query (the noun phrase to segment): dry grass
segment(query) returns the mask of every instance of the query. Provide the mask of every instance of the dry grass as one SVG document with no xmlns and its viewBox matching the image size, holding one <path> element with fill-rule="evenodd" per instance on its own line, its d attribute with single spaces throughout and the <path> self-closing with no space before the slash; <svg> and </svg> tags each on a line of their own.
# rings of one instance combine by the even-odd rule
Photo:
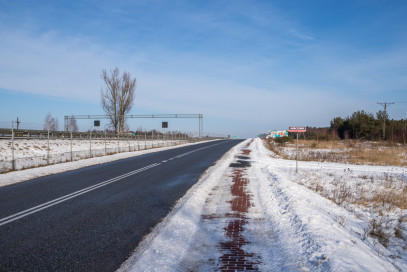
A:
<svg viewBox="0 0 407 272">
<path fill-rule="evenodd" d="M 267 139 L 264 141 L 267 148 L 278 156 L 287 159 L 281 151 L 282 151 L 282 149 L 270 139 Z"/>
<path fill-rule="evenodd" d="M 348 141 L 323 141 L 299 140 L 299 160 L 306 161 L 312 161 L 331 162 L 357 164 L 389 166 L 396 166 L 407 167 L 407 146 L 376 142 Z M 283 145 L 274 143 L 270 138 L 266 142 L 266 146 L 277 155 L 285 159 L 295 159 L 295 142 L 287 143 Z"/>
<path fill-rule="evenodd" d="M 369 234 L 373 237 L 377 238 L 380 243 L 384 246 L 387 247 L 390 239 L 390 235 L 388 234 L 383 226 L 383 223 L 381 222 L 377 222 L 374 218 L 369 224 L 368 228 L 367 229 L 369 230 Z"/>
<path fill-rule="evenodd" d="M 293 174 L 295 178 L 291 179 L 304 186 L 305 186 L 337 204 L 352 212 L 357 207 L 362 208 L 363 213 L 358 212 L 358 215 L 364 217 L 366 211 L 372 215 L 364 219 L 369 223 L 364 231 L 361 238 L 363 240 L 370 236 L 374 238 L 385 247 L 388 247 L 391 239 L 396 247 L 402 248 L 398 245 L 407 245 L 406 225 L 407 217 L 402 215 L 404 210 L 407 209 L 407 184 L 402 176 L 394 174 L 385 174 L 376 176 L 360 175 L 355 175 L 351 172 L 347 172 L 342 175 L 324 175 L 318 172 L 310 173 L 305 172 L 300 174 Z M 346 217 L 338 215 L 335 219 L 342 227 L 346 227 L 347 223 Z M 398 238 L 395 241 L 392 237 Z"/>
<path fill-rule="evenodd" d="M 395 227 L 395 238 L 396 236 L 399 240 L 400 239 L 404 240 L 404 236 L 401 228 L 397 227 L 396 229 Z"/>
<path fill-rule="evenodd" d="M 311 175 L 304 176 L 305 180 L 300 180 L 297 182 L 307 187 L 336 203 L 340 205 L 346 203 L 360 205 L 366 207 L 370 207 L 379 212 L 386 210 L 392 210 L 395 208 L 402 209 L 407 209 L 407 185 L 401 176 L 396 176 L 385 175 L 381 177 L 358 176 L 362 179 L 367 181 L 365 182 L 357 182 L 357 177 L 349 177 L 339 176 L 333 177 L 329 184 L 332 186 L 326 186 L 329 181 L 322 182 Z M 350 183 L 345 180 L 349 178 L 356 181 Z"/>
<path fill-rule="evenodd" d="M 400 258 L 407 250 L 407 217 L 405 213 L 407 206 L 407 182 L 404 174 L 386 172 L 382 174 L 352 171 L 348 168 L 342 172 L 322 171 L 305 171 L 298 173 L 291 172 L 292 180 L 308 188 L 361 217 L 367 224 L 361 236 L 362 240 L 372 237 L 374 242 L 392 250 L 392 252 L 402 252 L 398 254 L 394 254 L 395 258 Z M 319 142 L 299 140 L 300 149 L 299 159 L 309 161 L 334 162 L 351 164 L 407 166 L 407 146 L 385 144 L 374 142 L 348 141 L 339 141 Z M 267 144 L 268 148 L 281 158 L 290 159 L 295 159 L 295 141 L 291 143 L 279 144 L 269 141 Z M 338 215 L 335 219 L 342 227 L 346 227 L 348 223 L 345 217 Z M 375 248 L 380 249 L 375 243 Z"/>
<path fill-rule="evenodd" d="M 379 149 L 362 149 L 346 152 L 349 157 L 349 162 L 353 164 L 365 164 L 380 165 L 384 165 L 403 166 L 401 167 L 407 166 L 407 162 L 406 149 L 401 147 L 397 148 L 394 147 Z"/>
<path fill-rule="evenodd" d="M 346 167 L 342 172 L 335 170 L 320 170 L 301 171 L 297 173 L 290 171 L 291 180 L 305 186 L 344 208 L 366 223 L 362 234 L 360 233 L 362 241 L 368 239 L 367 243 L 372 243 L 378 254 L 382 254 L 383 247 L 389 249 L 392 254 L 391 258 L 405 258 L 407 250 L 407 218 L 405 214 L 407 207 L 407 184 L 405 174 L 386 172 L 382 174 L 374 173 L 353 171 Z M 299 159 L 309 161 L 332 162 L 350 164 L 407 166 L 407 146 L 385 144 L 378 142 L 346 141 L 323 141 L 319 142 L 299 140 Z M 293 160 L 296 154 L 295 150 L 296 142 L 278 144 L 269 139 L 264 143 L 277 157 Z M 335 219 L 340 226 L 346 228 L 349 223 L 346 216 L 336 215 Z"/>
</svg>

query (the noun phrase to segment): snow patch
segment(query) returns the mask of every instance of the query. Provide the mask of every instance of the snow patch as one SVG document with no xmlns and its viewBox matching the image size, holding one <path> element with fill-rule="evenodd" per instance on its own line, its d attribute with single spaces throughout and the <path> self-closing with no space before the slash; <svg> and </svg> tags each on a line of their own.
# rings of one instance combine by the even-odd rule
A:
<svg viewBox="0 0 407 272">
<path fill-rule="evenodd" d="M 247 214 L 247 221 L 243 235 L 250 243 L 244 246 L 244 250 L 259 257 L 259 271 L 405 271 L 407 267 L 404 257 L 398 259 L 390 258 L 388 248 L 379 253 L 373 238 L 364 237 L 365 228 L 367 224 L 366 219 L 297 182 L 299 176 L 295 174 L 295 161 L 274 159 L 272 153 L 266 149 L 260 139 L 256 139 L 250 146 L 251 152 L 245 159 L 250 162 L 244 175 L 249 181 L 247 186 L 253 205 Z M 210 271 L 219 270 L 219 259 L 222 254 L 218 245 L 226 240 L 224 229 L 228 223 L 225 217 L 212 220 L 204 219 L 221 215 L 227 215 L 232 196 L 230 192 L 232 169 L 229 167 L 241 153 L 248 141 L 246 141 L 233 148 L 202 176 L 198 183 L 191 188 L 170 213 L 142 242 L 131 257 L 123 264 L 119 271 Z M 400 168 L 312 162 L 300 162 L 300 173 L 312 172 L 325 173 L 332 175 L 343 175 L 343 169 L 371 175 L 380 175 L 387 173 L 403 174 L 404 170 Z"/>
</svg>

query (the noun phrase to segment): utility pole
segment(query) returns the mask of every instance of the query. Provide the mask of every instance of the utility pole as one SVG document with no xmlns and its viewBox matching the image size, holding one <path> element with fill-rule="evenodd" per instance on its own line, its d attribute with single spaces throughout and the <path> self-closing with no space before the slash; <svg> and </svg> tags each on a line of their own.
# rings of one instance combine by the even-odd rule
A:
<svg viewBox="0 0 407 272">
<path fill-rule="evenodd" d="M 383 106 L 384 107 L 383 126 L 383 139 L 384 141 L 386 137 L 385 135 L 386 121 L 387 105 L 390 105 L 395 103 L 393 102 L 377 102 L 377 104 L 379 104 Z"/>
<path fill-rule="evenodd" d="M 16 121 L 17 127 L 17 131 L 19 128 L 19 126 L 21 122 L 20 123 L 18 116 L 17 118 L 17 123 Z"/>
</svg>

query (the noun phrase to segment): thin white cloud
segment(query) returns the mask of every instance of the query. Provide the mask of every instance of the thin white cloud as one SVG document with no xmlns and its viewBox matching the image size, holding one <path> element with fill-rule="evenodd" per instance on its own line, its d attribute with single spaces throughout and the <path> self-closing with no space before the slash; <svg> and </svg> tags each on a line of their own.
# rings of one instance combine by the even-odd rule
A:
<svg viewBox="0 0 407 272">
<path fill-rule="evenodd" d="M 280 11 L 258 5 L 248 5 L 245 1 L 221 10 L 206 9 L 195 11 L 180 9 L 172 13 L 180 17 L 172 23 L 175 30 L 168 26 L 151 26 L 138 17 L 128 22 L 137 34 L 135 40 L 127 39 L 119 40 L 112 44 L 83 35 L 62 33 L 57 29 L 44 32 L 31 32 L 29 28 L 0 28 L 0 88 L 87 101 L 98 104 L 100 89 L 103 85 L 100 76 L 101 70 L 116 67 L 128 71 L 137 78 L 136 102 L 135 108 L 162 113 L 202 113 L 214 120 L 240 122 L 252 127 L 259 127 L 272 123 L 278 129 L 288 124 L 309 125 L 328 125 L 331 117 L 348 115 L 355 110 L 363 109 L 366 103 L 374 104 L 375 98 L 389 88 L 395 90 L 405 88 L 407 79 L 404 75 L 407 61 L 407 51 L 402 47 L 378 54 L 369 52 L 359 55 L 342 44 L 334 44 L 316 37 L 313 32 Z M 141 29 L 159 35 L 166 34 L 159 31 L 174 30 L 174 44 L 167 44 L 167 40 L 144 43 L 143 36 L 137 36 Z M 179 49 L 176 40 L 184 38 L 188 44 L 187 50 Z M 184 36 L 177 36 L 182 30 L 189 30 Z M 160 6 L 156 9 L 153 14 L 160 13 Z M 140 24 L 135 26 L 134 20 L 141 20 Z M 190 22 L 181 28 L 178 24 Z M 118 9 L 123 16 L 128 13 Z M 194 44 L 204 40 L 205 44 Z M 103 4 L 100 9 L 108 10 Z M 226 44 L 216 41 L 217 37 Z M 134 41 L 134 47 L 128 47 Z"/>
<path fill-rule="evenodd" d="M 379 67 L 386 62 L 377 57 L 366 65 L 364 75 L 360 78 L 360 73 L 352 72 L 351 66 L 357 67 L 358 61 L 341 66 L 331 65 L 331 59 L 335 63 L 342 63 L 331 56 L 328 63 L 318 62 L 311 64 L 311 68 L 316 70 L 319 74 L 309 82 L 291 82 L 304 67 L 293 70 L 293 75 L 285 78 L 279 78 L 273 75 L 273 70 L 279 70 L 278 65 L 267 72 L 271 75 L 259 86 L 246 82 L 245 75 L 261 72 L 259 78 L 266 75 L 267 60 L 245 66 L 239 60 L 230 62 L 224 60 L 203 58 L 195 55 L 176 55 L 165 59 L 166 64 L 155 73 L 151 69 L 160 60 L 150 60 L 134 55 L 125 60 L 122 55 L 112 52 L 108 52 L 82 39 L 63 39 L 54 33 L 50 33 L 34 38 L 22 33 L 7 34 L 8 42 L 2 44 L 3 49 L 0 56 L 5 61 L 0 64 L 0 80 L 3 88 L 47 95 L 91 101 L 98 103 L 100 90 L 102 83 L 99 77 L 101 69 L 108 69 L 117 65 L 123 70 L 130 70 L 138 79 L 136 98 L 136 106 L 158 112 L 177 112 L 204 113 L 210 117 L 220 116 L 242 120 L 250 120 L 254 119 L 266 121 L 270 118 L 275 118 L 275 112 L 283 114 L 273 121 L 282 123 L 312 116 L 316 123 L 323 123 L 319 120 L 326 121 L 326 117 L 319 116 L 325 110 L 331 110 L 335 117 L 345 105 L 354 104 L 356 99 L 339 99 L 341 86 L 322 87 L 316 82 L 324 77 L 335 77 L 336 81 L 347 81 L 343 86 L 353 86 L 359 90 L 364 82 L 366 88 L 371 88 L 377 81 L 368 82 L 369 75 L 373 75 L 368 68 Z M 148 62 L 150 72 L 145 72 L 137 64 L 144 64 Z M 173 65 L 180 67 L 180 70 L 164 71 Z M 387 60 L 387 65 L 392 66 L 392 62 Z M 402 60 L 398 65 L 404 65 Z M 393 57 L 396 63 L 398 58 Z M 388 55 L 382 58 L 388 59 Z M 363 63 L 358 64 L 363 67 Z"/>
<path fill-rule="evenodd" d="M 70 98 L 75 97 L 89 101 L 94 98 L 99 91 L 100 80 L 99 75 L 102 69 L 109 63 L 109 59 L 114 59 L 115 52 L 105 53 L 101 54 L 102 49 L 88 43 L 83 38 L 62 38 L 57 34 L 50 32 L 37 37 L 32 37 L 28 34 L 24 32 L 8 32 L 4 30 L 0 32 L 0 39 L 3 41 L 1 45 L 0 56 L 2 60 L 0 64 L 0 80 L 2 88 L 46 95 L 64 97 Z"/>
</svg>

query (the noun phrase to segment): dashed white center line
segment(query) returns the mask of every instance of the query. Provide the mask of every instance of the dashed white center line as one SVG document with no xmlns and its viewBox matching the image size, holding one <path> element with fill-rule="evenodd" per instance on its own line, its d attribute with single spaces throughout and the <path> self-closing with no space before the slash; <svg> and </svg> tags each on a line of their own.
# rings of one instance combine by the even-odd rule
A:
<svg viewBox="0 0 407 272">
<path fill-rule="evenodd" d="M 155 163 L 139 169 L 130 172 L 122 175 L 99 183 L 69 194 L 55 199 L 39 205 L 17 213 L 4 218 L 0 219 L 0 226 L 2 226 L 22 218 L 53 206 L 79 196 L 110 184 L 128 177 L 144 171 L 155 167 L 174 159 L 180 158 L 195 152 L 211 147 L 224 143 L 225 142 L 220 142 L 222 143 L 217 143 L 212 145 L 190 151 L 169 159 L 165 160 L 160 163 Z"/>
</svg>

